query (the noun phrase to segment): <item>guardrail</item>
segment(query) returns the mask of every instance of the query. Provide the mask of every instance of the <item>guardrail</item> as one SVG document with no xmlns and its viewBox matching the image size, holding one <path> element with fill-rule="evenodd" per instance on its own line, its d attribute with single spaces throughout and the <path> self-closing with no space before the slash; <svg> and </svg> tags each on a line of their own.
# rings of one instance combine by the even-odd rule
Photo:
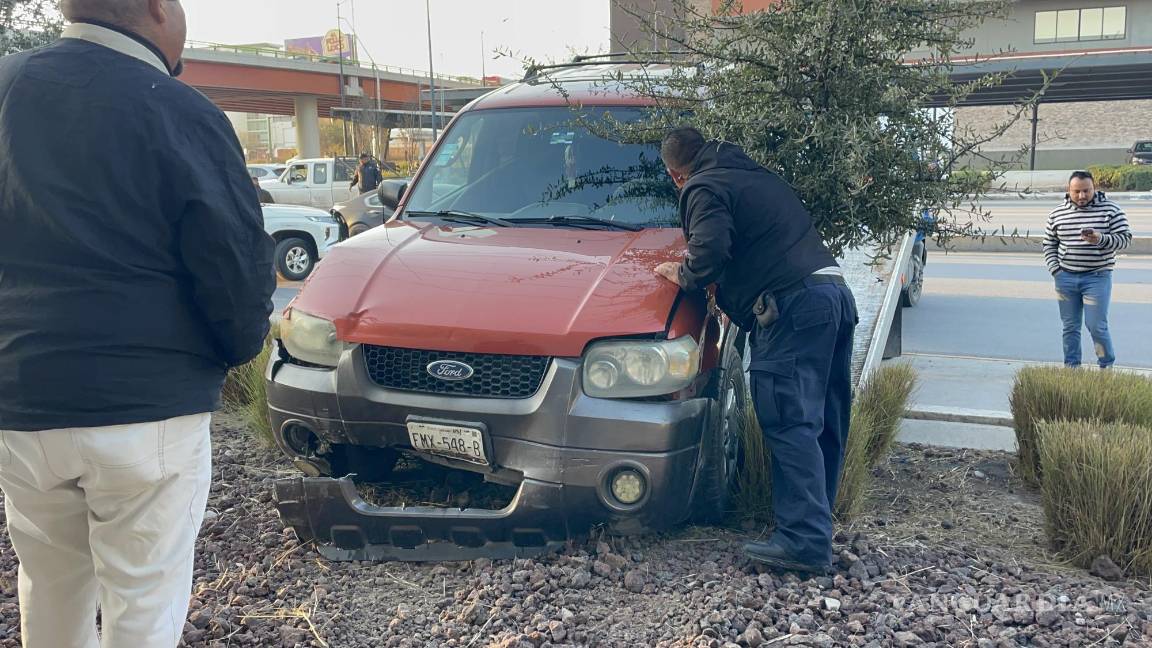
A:
<svg viewBox="0 0 1152 648">
<path fill-rule="evenodd" d="M 203 50 L 268 57 L 280 60 L 291 61 L 305 61 L 338 65 L 340 61 L 338 57 L 332 56 L 325 56 L 301 52 L 291 52 L 281 49 L 242 45 L 231 45 L 199 41 L 186 41 L 186 49 Z M 355 60 L 345 60 L 345 64 L 365 68 L 374 68 L 382 71 L 408 75 L 425 78 L 429 76 L 428 71 L 388 65 L 365 64 Z M 449 81 L 481 85 L 481 80 L 472 77 L 455 75 L 435 74 L 433 78 Z"/>
</svg>

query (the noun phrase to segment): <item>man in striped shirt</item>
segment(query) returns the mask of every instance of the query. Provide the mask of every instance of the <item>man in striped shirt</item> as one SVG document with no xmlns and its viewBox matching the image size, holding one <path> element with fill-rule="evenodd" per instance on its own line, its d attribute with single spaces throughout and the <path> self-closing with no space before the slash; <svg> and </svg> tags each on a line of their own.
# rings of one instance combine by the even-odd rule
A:
<svg viewBox="0 0 1152 648">
<path fill-rule="evenodd" d="M 1107 315 L 1117 251 L 1129 246 L 1132 236 L 1125 214 L 1116 203 L 1106 198 L 1104 193 L 1096 191 L 1092 175 L 1085 171 L 1075 171 L 1070 178 L 1065 202 L 1049 214 L 1043 248 L 1046 264 L 1054 278 L 1063 328 L 1064 365 L 1070 367 L 1079 367 L 1081 363 L 1081 327 L 1086 325 L 1092 337 L 1099 367 L 1107 369 L 1115 362 L 1115 354 L 1107 324 Z"/>
</svg>

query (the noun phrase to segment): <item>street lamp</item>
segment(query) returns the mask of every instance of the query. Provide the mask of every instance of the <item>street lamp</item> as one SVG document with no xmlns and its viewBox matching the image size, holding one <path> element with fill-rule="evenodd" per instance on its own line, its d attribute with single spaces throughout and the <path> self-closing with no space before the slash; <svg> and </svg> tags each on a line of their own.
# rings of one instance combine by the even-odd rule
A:
<svg viewBox="0 0 1152 648">
<path fill-rule="evenodd" d="M 379 74 L 379 70 L 374 58 L 364 45 L 358 35 L 353 18 L 353 22 L 344 21 L 349 27 L 356 42 L 357 49 L 369 57 L 372 64 L 375 80 L 376 89 L 375 93 L 376 113 L 373 122 L 374 127 L 373 134 L 372 152 L 374 156 L 378 155 L 377 141 L 379 136 L 379 124 L 382 110 L 381 97 L 381 82 Z"/>
<path fill-rule="evenodd" d="M 345 0 L 336 0 L 337 24 L 337 31 L 340 38 L 339 50 L 337 54 L 339 69 L 339 92 L 341 109 L 346 107 L 345 96 L 345 80 L 343 62 L 343 35 L 342 33 L 340 7 Z M 346 118 L 342 114 L 341 118 L 343 138 L 343 145 L 344 153 L 347 157 L 349 149 L 349 136 Z"/>
<path fill-rule="evenodd" d="M 426 8 L 427 32 L 429 60 L 430 103 L 431 109 L 432 133 L 432 139 L 434 143 L 438 135 L 437 134 L 436 92 L 433 65 L 433 50 L 429 0 L 425 0 Z"/>
</svg>

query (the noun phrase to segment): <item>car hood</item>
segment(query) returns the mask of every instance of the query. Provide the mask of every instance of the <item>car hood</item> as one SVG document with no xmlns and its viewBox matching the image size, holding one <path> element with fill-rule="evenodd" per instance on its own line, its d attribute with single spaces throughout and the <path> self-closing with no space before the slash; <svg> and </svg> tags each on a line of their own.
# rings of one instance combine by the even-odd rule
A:
<svg viewBox="0 0 1152 648">
<path fill-rule="evenodd" d="M 679 229 L 655 228 L 634 232 L 542 227 L 512 228 L 432 225 L 422 222 L 394 221 L 336 246 L 318 267 L 292 305 L 296 309 L 335 321 L 339 339 L 358 343 L 449 351 L 578 357 L 590 341 L 606 337 L 664 333 L 679 289 L 653 272 L 660 262 L 682 258 L 685 246 Z"/>
<path fill-rule="evenodd" d="M 1152 152 L 1134 152 L 1132 155 L 1133 158 L 1144 160 L 1152 160 Z"/>
<path fill-rule="evenodd" d="M 312 216 L 320 216 L 325 218 L 331 220 L 330 214 L 326 211 L 316 208 L 304 206 L 270 203 L 262 205 L 263 214 L 265 219 L 276 218 L 285 218 L 302 219 Z"/>
</svg>

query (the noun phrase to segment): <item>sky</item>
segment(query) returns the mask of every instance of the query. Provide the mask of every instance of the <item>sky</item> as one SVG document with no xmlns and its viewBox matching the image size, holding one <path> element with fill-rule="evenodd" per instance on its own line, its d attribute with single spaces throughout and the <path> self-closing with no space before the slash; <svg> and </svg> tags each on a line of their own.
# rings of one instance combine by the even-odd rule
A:
<svg viewBox="0 0 1152 648">
<path fill-rule="evenodd" d="M 494 52 L 513 51 L 519 59 L 567 60 L 575 53 L 608 52 L 610 0 L 429 0 L 432 25 L 433 61 L 436 73 L 479 77 L 482 71 L 516 79 L 524 72 L 521 60 L 497 56 Z M 229 44 L 266 42 L 282 43 L 285 39 L 318 36 L 335 27 L 337 20 L 337 0 L 195 0 L 185 3 L 189 40 Z M 377 64 L 427 70 L 429 61 L 425 4 L 422 0 L 340 0 L 340 12 L 345 32 L 356 32 L 361 42 L 361 62 L 368 62 L 370 54 Z"/>
</svg>

